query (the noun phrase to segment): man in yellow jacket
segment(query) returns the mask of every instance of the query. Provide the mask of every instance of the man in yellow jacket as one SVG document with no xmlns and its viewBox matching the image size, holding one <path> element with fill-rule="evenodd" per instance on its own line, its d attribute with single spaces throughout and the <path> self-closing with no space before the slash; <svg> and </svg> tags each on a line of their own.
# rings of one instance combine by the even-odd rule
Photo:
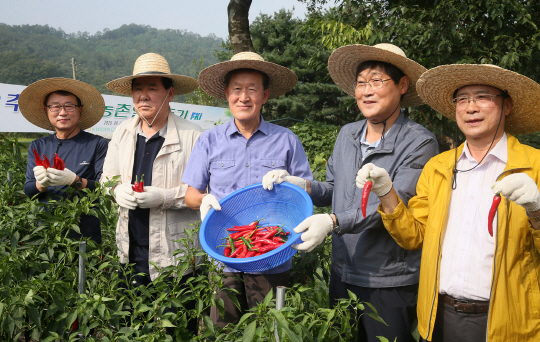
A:
<svg viewBox="0 0 540 342">
<path fill-rule="evenodd" d="M 510 134 L 528 133 L 540 130 L 540 85 L 525 76 L 491 65 L 447 65 L 432 69 L 423 74 L 417 84 L 418 93 L 426 103 L 443 115 L 455 121 L 466 138 L 466 142 L 457 148 L 434 157 L 425 166 L 417 185 L 417 195 L 410 200 L 408 209 L 396 194 L 387 171 L 369 163 L 358 171 L 356 182 L 361 189 L 370 179 L 373 183 L 373 191 L 382 200 L 379 209 L 385 227 L 401 247 L 411 250 L 422 248 L 422 256 L 417 310 L 419 334 L 427 341 L 490 341 L 540 341 L 540 194 L 538 187 L 540 180 L 540 151 L 522 144 Z M 492 224 L 488 218 L 493 201 L 496 213 Z M 503 197 L 499 206 L 494 195 Z"/>
</svg>

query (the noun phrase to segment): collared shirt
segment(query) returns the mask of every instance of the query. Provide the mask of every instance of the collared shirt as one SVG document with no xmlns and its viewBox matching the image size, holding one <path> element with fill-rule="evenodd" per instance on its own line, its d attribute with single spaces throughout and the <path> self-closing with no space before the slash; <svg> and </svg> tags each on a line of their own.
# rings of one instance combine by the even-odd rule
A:
<svg viewBox="0 0 540 342">
<path fill-rule="evenodd" d="M 485 301 L 489 300 L 492 275 L 493 258 L 495 249 L 495 238 L 497 230 L 497 215 L 493 222 L 493 237 L 488 234 L 488 216 L 494 195 L 491 186 L 503 171 L 508 160 L 507 143 L 507 137 L 505 133 L 502 138 L 485 158 L 481 165 L 468 172 L 458 172 L 456 180 L 457 187 L 452 192 L 448 215 L 448 220 L 442 246 L 439 292 L 450 295 L 455 298 Z M 457 170 L 467 170 L 479 164 L 471 155 L 467 142 L 457 163 Z"/>
<path fill-rule="evenodd" d="M 362 156 L 362 160 L 363 160 L 380 145 L 381 139 L 378 140 L 372 143 L 369 143 L 366 138 L 367 129 L 367 121 L 362 131 L 362 133 L 360 141 Z M 393 127 L 390 127 L 386 133 L 385 131 L 384 137 L 386 137 L 391 129 Z"/>
<path fill-rule="evenodd" d="M 293 133 L 289 129 L 266 122 L 261 118 L 261 124 L 248 140 L 240 133 L 233 120 L 210 130 L 203 132 L 195 144 L 182 178 L 183 182 L 201 191 L 205 191 L 207 187 L 210 194 L 220 200 L 236 190 L 249 185 L 261 182 L 264 175 L 270 171 L 276 169 L 288 170 L 289 174 L 309 180 L 313 179 L 309 163 L 301 143 L 297 136 Z M 292 264 L 290 259 L 288 262 L 264 273 L 281 273 L 291 268 Z M 225 268 L 225 272 L 234 272 L 234 269 Z"/>
<path fill-rule="evenodd" d="M 139 182 L 144 174 L 144 186 L 152 186 L 152 175 L 153 163 L 165 140 L 167 129 L 167 124 L 156 134 L 149 138 L 143 131 L 140 124 L 137 129 L 137 138 L 132 177 L 132 185 L 136 178 Z M 129 210 L 129 219 L 128 228 L 130 241 L 134 241 L 141 245 L 149 245 L 149 229 L 150 209 L 145 209 L 138 207 L 133 210 Z"/>
</svg>

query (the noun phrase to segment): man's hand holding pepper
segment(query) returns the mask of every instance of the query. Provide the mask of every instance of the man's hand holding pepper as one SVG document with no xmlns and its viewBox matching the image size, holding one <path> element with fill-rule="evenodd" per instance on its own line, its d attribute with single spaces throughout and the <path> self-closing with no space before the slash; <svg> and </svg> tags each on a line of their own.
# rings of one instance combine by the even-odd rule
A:
<svg viewBox="0 0 540 342">
<path fill-rule="evenodd" d="M 44 190 L 42 191 L 45 191 L 51 184 L 47 171 L 44 166 L 37 166 L 33 168 L 34 176 L 36 180 L 39 184 Z"/>
<path fill-rule="evenodd" d="M 389 193 L 392 188 L 393 184 L 390 177 L 388 173 L 385 169 L 378 167 L 371 163 L 367 163 L 357 173 L 356 182 L 357 188 L 363 188 L 368 181 L 372 181 L 373 185 L 372 190 L 378 197 L 382 197 Z"/>
<path fill-rule="evenodd" d="M 516 173 L 507 176 L 495 183 L 492 187 L 495 194 L 501 194 L 509 200 L 512 201 L 521 206 L 529 213 L 533 213 L 540 210 L 540 192 L 536 183 L 531 177 L 524 173 Z"/>
<path fill-rule="evenodd" d="M 137 206 L 137 201 L 134 195 L 134 192 L 132 188 L 131 184 L 126 184 L 122 183 L 117 185 L 114 189 L 114 196 L 116 201 L 118 205 L 122 207 L 130 210 L 134 210 Z"/>
<path fill-rule="evenodd" d="M 140 208 L 154 208 L 159 207 L 163 205 L 165 200 L 165 189 L 157 187 L 151 186 L 144 186 L 144 192 L 134 192 L 134 196 L 136 199 L 137 203 Z"/>
<path fill-rule="evenodd" d="M 307 181 L 300 177 L 292 176 L 285 170 L 272 170 L 267 173 L 263 178 L 262 183 L 264 189 L 268 190 L 272 190 L 274 184 L 280 184 L 283 182 L 287 182 L 298 186 L 305 190 L 306 190 L 306 185 Z"/>
<path fill-rule="evenodd" d="M 76 178 L 77 177 L 75 173 L 70 170 L 66 168 L 64 170 L 60 170 L 50 167 L 47 170 L 48 177 L 50 180 L 50 185 L 53 186 L 57 186 L 70 185 L 75 182 Z"/>
</svg>

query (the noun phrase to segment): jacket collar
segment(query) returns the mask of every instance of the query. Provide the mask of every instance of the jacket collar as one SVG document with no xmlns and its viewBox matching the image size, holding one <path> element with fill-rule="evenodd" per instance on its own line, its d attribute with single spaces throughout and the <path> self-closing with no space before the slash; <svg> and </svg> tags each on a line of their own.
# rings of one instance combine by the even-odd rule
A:
<svg viewBox="0 0 540 342">
<path fill-rule="evenodd" d="M 176 122 L 173 113 L 169 112 L 167 124 L 167 130 L 162 148 L 159 154 L 175 152 L 176 151 L 181 150 L 181 142 L 178 133 Z M 137 132 L 137 128 L 141 120 L 138 114 L 128 125 L 126 130 L 136 138 Z"/>
<path fill-rule="evenodd" d="M 507 142 L 508 160 L 502 175 L 508 171 L 518 169 L 525 169 L 532 168 L 530 161 L 523 145 L 513 136 L 507 133 Z M 455 150 L 450 150 L 449 153 L 443 153 L 435 157 L 438 163 L 436 163 L 438 170 L 444 174 L 451 177 L 455 162 Z M 457 152 L 458 157 L 462 154 L 465 142 L 458 147 Z"/>
<path fill-rule="evenodd" d="M 381 141 L 376 149 L 371 153 L 391 153 L 394 149 L 396 142 L 397 138 L 401 132 L 403 126 L 407 119 L 403 113 L 403 111 L 401 111 L 398 118 L 395 123 L 391 127 L 392 129 L 388 131 L 388 134 L 386 134 L 384 140 Z M 354 123 L 352 128 L 348 134 L 348 138 L 353 141 L 354 144 L 359 146 L 361 144 L 359 143 L 361 136 L 362 132 L 367 124 L 367 120 L 361 120 Z"/>
</svg>

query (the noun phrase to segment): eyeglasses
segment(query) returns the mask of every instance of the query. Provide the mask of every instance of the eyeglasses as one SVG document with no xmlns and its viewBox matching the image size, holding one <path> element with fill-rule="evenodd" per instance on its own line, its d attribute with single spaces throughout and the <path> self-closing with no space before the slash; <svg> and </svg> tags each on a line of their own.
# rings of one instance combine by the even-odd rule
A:
<svg viewBox="0 0 540 342">
<path fill-rule="evenodd" d="M 53 113 L 59 113 L 63 107 L 66 112 L 74 112 L 76 108 L 77 107 L 81 107 L 81 105 L 65 104 L 67 105 L 47 105 L 46 107 Z"/>
<path fill-rule="evenodd" d="M 474 95 L 471 97 L 466 97 L 464 96 L 455 98 L 452 100 L 452 104 L 453 104 L 455 108 L 460 108 L 467 107 L 471 100 L 479 107 L 485 107 L 489 105 L 493 100 L 494 97 L 502 96 L 502 94 L 495 95 L 489 94 L 477 94 L 479 95 Z"/>
<path fill-rule="evenodd" d="M 360 81 L 354 81 L 353 83 L 353 87 L 357 90 L 361 90 L 365 89 L 366 85 L 370 85 L 372 89 L 380 89 L 383 85 L 384 82 L 391 80 L 392 79 L 386 79 L 384 80 L 379 78 L 375 78 L 366 82 Z"/>
</svg>

